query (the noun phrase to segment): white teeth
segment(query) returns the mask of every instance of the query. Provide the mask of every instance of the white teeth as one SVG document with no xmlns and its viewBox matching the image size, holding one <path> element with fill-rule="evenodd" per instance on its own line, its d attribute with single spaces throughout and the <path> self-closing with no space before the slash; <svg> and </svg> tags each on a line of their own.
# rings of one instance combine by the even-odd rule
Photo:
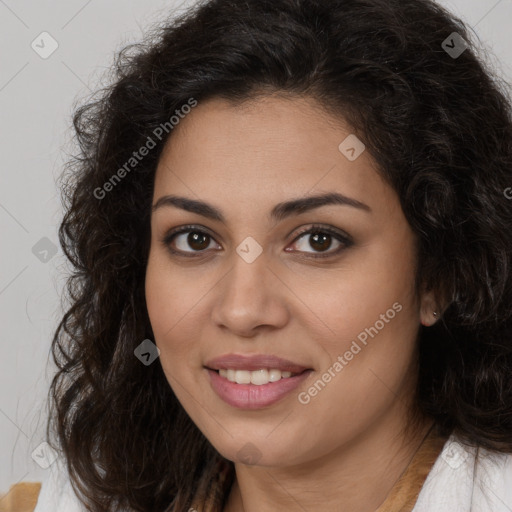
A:
<svg viewBox="0 0 512 512">
<path fill-rule="evenodd" d="M 251 381 L 251 372 L 242 370 L 236 370 L 235 373 L 235 380 L 237 384 L 249 384 Z"/>
<path fill-rule="evenodd" d="M 256 385 L 260 385 L 265 384 L 269 382 L 269 374 L 268 370 L 264 369 L 260 369 L 262 370 L 252 371 L 251 374 L 251 383 Z"/>
<path fill-rule="evenodd" d="M 275 382 L 280 380 L 282 375 L 280 370 L 274 369 L 273 369 L 269 371 L 269 381 L 271 382 Z"/>
<path fill-rule="evenodd" d="M 253 371 L 226 369 L 219 369 L 219 374 L 231 382 L 235 382 L 239 384 L 247 384 L 262 385 L 267 384 L 270 382 L 276 382 L 283 378 L 287 378 L 291 377 L 292 373 L 288 371 L 281 371 L 277 369 L 261 369 Z"/>
</svg>

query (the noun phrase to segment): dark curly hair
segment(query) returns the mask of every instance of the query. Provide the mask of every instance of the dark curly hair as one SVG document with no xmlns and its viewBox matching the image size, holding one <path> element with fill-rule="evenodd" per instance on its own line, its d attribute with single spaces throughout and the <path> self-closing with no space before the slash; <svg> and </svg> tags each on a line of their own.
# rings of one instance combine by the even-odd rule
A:
<svg viewBox="0 0 512 512">
<path fill-rule="evenodd" d="M 512 135 L 511 102 L 507 86 L 483 61 L 464 23 L 430 0 L 206 0 L 150 29 L 142 42 L 125 47 L 117 53 L 110 82 L 75 110 L 73 120 L 79 151 L 66 165 L 62 187 L 66 210 L 59 232 L 61 246 L 74 268 L 67 285 L 68 306 L 53 338 L 52 351 L 58 370 L 51 384 L 47 436 L 51 445 L 65 456 L 71 480 L 89 510 L 187 511 L 198 488 L 203 492 L 214 481 L 222 464 L 228 469 L 225 493 L 233 479 L 234 465 L 219 454 L 190 419 L 172 391 L 159 363 L 145 366 L 134 356 L 134 348 L 153 335 L 146 307 L 144 285 L 150 238 L 150 214 L 155 171 L 163 146 L 172 133 L 168 119 L 193 99 L 198 102 L 217 97 L 240 103 L 260 95 L 275 93 L 314 98 L 325 111 L 346 119 L 379 166 L 379 171 L 397 193 L 404 213 L 418 240 L 416 290 L 434 290 L 443 317 L 432 327 L 420 327 L 417 402 L 420 411 L 434 420 L 440 432 L 458 434 L 464 442 L 499 452 L 512 452 L 512 204 L 503 191 L 512 185 Z M 156 146 L 118 181 L 113 176 L 151 136 Z M 460 55 L 449 54 L 444 43 L 455 31 L 467 47 Z"/>
</svg>

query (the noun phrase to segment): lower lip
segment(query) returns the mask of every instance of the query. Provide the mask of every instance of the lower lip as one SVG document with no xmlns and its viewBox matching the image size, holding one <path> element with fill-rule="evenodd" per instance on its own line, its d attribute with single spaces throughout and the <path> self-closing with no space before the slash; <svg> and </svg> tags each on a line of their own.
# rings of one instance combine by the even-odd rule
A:
<svg viewBox="0 0 512 512">
<path fill-rule="evenodd" d="M 218 396 L 228 404 L 234 407 L 242 409 L 257 409 L 271 405 L 277 402 L 289 393 L 295 389 L 308 377 L 312 370 L 307 370 L 300 374 L 293 377 L 285 378 L 281 378 L 279 381 L 261 385 L 247 384 L 240 384 L 234 383 L 219 375 L 217 371 L 207 369 L 210 379 L 211 386 Z"/>
</svg>

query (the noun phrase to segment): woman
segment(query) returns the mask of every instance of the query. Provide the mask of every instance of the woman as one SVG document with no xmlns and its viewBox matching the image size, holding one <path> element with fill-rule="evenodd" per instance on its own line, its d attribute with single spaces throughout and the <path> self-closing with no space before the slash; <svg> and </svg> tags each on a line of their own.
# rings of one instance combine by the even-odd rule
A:
<svg viewBox="0 0 512 512">
<path fill-rule="evenodd" d="M 68 208 L 60 230 L 62 248 L 76 269 L 69 283 L 71 304 L 56 332 L 52 351 L 60 369 L 51 386 L 52 412 L 47 435 L 60 456 L 42 490 L 36 510 L 88 510 L 329 511 L 512 511 L 512 279 L 512 205 L 505 192 L 512 182 L 512 132 L 510 99 L 504 86 L 477 58 L 464 24 L 429 0 L 250 0 L 243 2 L 216 0 L 203 3 L 152 33 L 145 43 L 123 49 L 116 65 L 117 77 L 100 98 L 80 108 L 74 118 L 81 154 L 69 166 L 65 188 Z"/>
</svg>

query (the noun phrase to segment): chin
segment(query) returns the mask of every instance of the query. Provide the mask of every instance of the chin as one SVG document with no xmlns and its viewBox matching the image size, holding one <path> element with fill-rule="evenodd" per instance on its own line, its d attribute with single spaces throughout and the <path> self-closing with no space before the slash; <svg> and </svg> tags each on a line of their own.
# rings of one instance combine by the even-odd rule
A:
<svg viewBox="0 0 512 512">
<path fill-rule="evenodd" d="M 227 443 L 214 443 L 210 440 L 217 451 L 225 458 L 236 464 L 242 464 L 250 466 L 271 467 L 275 467 L 286 466 L 298 463 L 297 454 L 294 454 L 293 460 L 290 459 L 290 454 L 298 443 L 291 443 L 288 438 L 288 444 L 282 440 L 276 438 L 273 443 L 264 437 L 268 434 L 262 434 L 260 442 L 253 437 L 244 437 L 236 441 L 232 439 Z"/>
</svg>

